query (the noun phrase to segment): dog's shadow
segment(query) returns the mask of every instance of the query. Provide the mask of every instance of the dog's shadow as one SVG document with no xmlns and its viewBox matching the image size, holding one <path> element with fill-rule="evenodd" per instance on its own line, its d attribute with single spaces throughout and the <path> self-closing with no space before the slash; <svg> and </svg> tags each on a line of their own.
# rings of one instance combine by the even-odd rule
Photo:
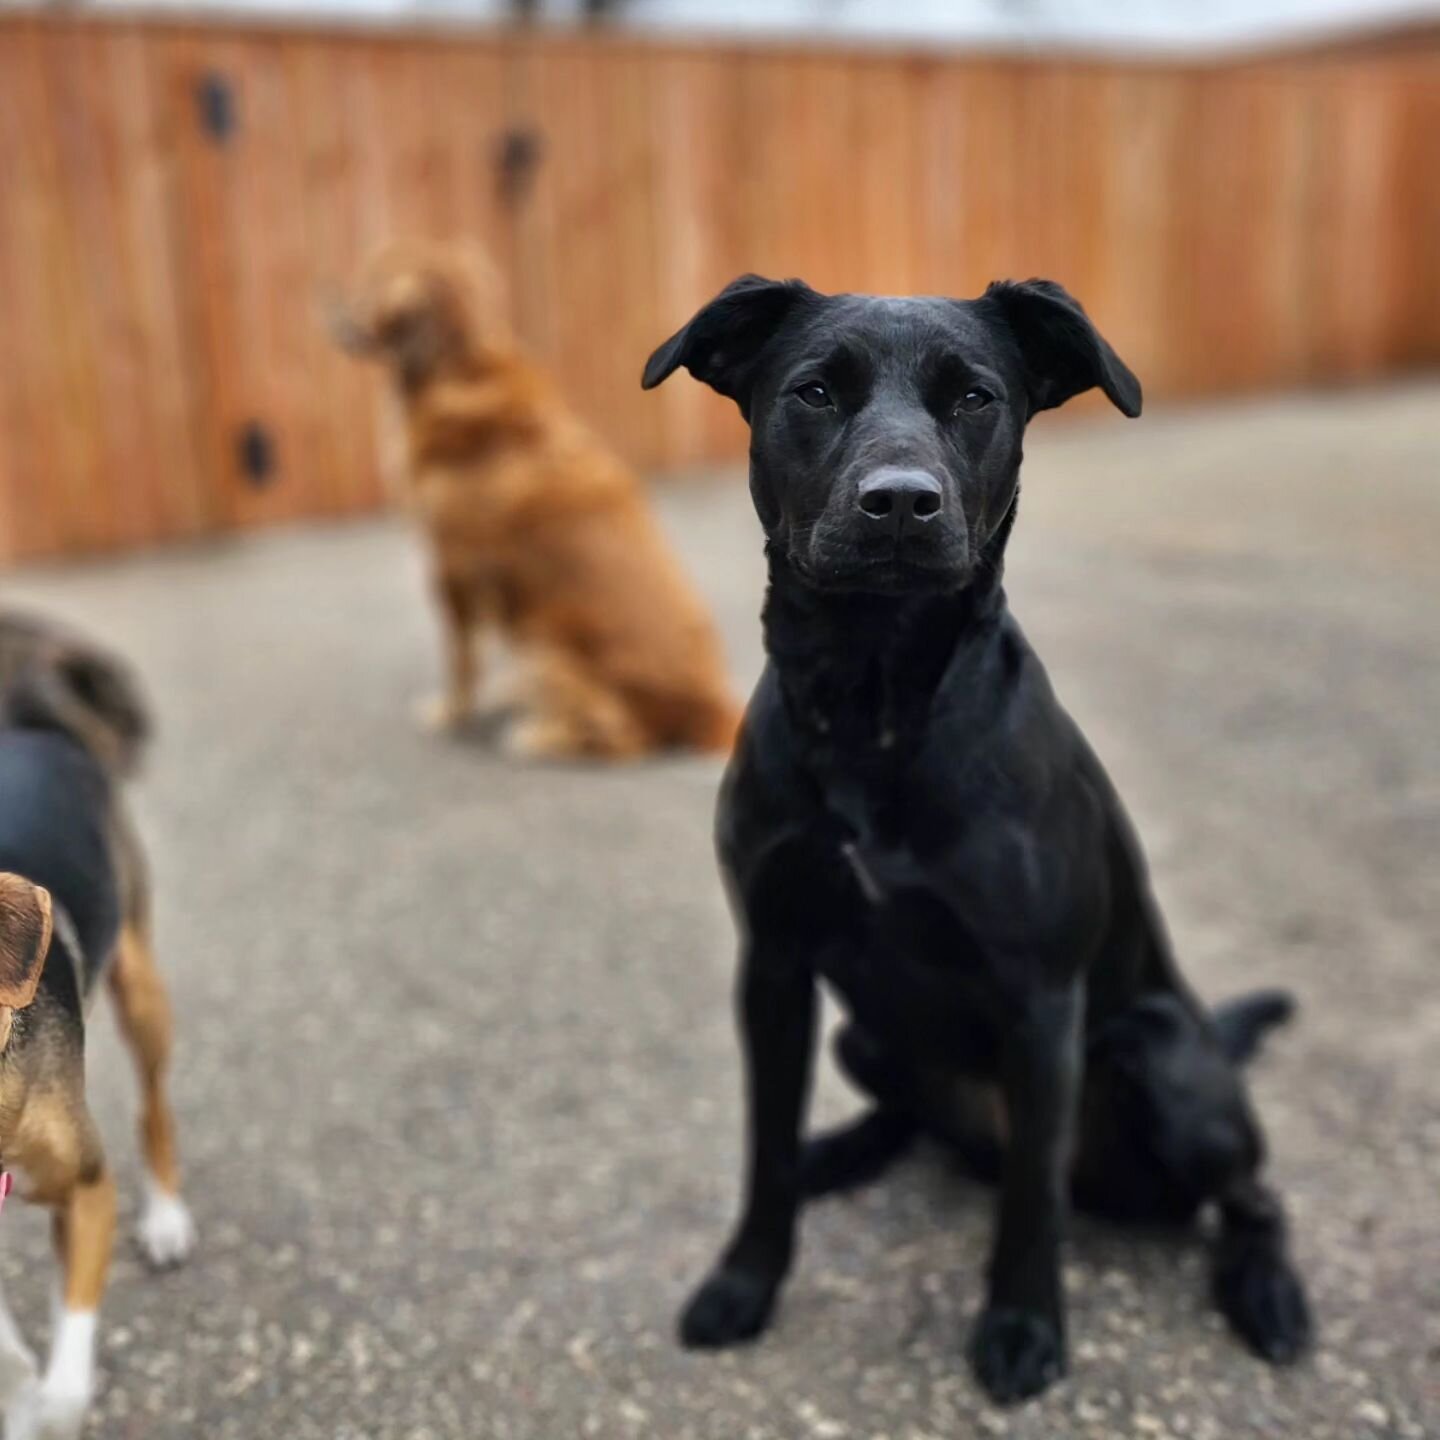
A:
<svg viewBox="0 0 1440 1440">
<path fill-rule="evenodd" d="M 504 756 L 507 734 L 519 718 L 520 710 L 516 704 L 490 706 L 476 711 L 440 734 L 439 738 L 464 747 L 485 751 Z"/>
<path fill-rule="evenodd" d="M 963 1157 L 935 1142 L 925 1141 L 882 1177 L 862 1187 L 813 1202 L 817 1211 L 829 1210 L 832 1235 L 851 1224 L 867 1224 L 877 1219 L 882 1229 L 876 1247 L 887 1254 L 886 1264 L 903 1288 L 922 1299 L 913 1321 L 917 1331 L 942 1322 L 923 1299 L 931 1289 L 937 1265 L 958 1262 L 978 1275 L 991 1246 L 998 1209 L 998 1189 L 991 1175 L 977 1172 Z M 1072 1207 L 1066 1235 L 1066 1255 L 1071 1307 L 1079 1311 L 1101 1303 L 1097 1296 L 1122 1283 L 1143 1308 L 1157 1311 L 1177 1286 L 1193 1296 L 1196 1314 L 1203 1310 L 1203 1282 L 1198 1277 L 1212 1239 L 1212 1227 L 1204 1221 L 1167 1223 L 1117 1222 Z M 971 1303 L 978 1307 L 982 1287 L 977 1278 Z"/>
<path fill-rule="evenodd" d="M 1106 1218 L 1075 1204 L 1070 1207 L 1067 1244 L 1072 1258 L 1081 1262 L 1109 1265 L 1137 1252 L 1154 1265 L 1175 1267 L 1207 1247 L 1211 1233 L 1202 1221 L 1123 1221 Z M 906 1163 L 913 1183 L 917 1183 L 936 1211 L 953 1221 L 958 1213 L 975 1214 L 982 1225 L 990 1225 L 998 1200 L 997 1177 L 980 1171 L 954 1151 L 930 1140 L 921 1144 Z"/>
</svg>

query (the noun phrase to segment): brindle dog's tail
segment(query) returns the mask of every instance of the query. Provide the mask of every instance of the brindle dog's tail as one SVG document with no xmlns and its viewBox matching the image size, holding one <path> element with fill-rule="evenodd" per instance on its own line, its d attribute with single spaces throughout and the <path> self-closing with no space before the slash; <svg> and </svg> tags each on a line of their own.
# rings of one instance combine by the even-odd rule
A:
<svg viewBox="0 0 1440 1440">
<path fill-rule="evenodd" d="M 1289 992 L 1278 989 L 1264 989 L 1224 1002 L 1215 1008 L 1212 1019 L 1224 1053 L 1237 1064 L 1251 1060 L 1258 1052 L 1266 1032 L 1290 1019 L 1296 1008 L 1295 1000 Z"/>
<path fill-rule="evenodd" d="M 54 636 L 27 634 L 22 622 L 8 623 L 8 617 L 0 617 L 0 638 L 8 642 L 0 671 L 0 722 L 20 728 L 61 731 L 84 746 L 118 779 L 135 774 L 155 728 L 149 706 L 137 679 L 124 661 L 102 649 L 66 633 Z"/>
</svg>

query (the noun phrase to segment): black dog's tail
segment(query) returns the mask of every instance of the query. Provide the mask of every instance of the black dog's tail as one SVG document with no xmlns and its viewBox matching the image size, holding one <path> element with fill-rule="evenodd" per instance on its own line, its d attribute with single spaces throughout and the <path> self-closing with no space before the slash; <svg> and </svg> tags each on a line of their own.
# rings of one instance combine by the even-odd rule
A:
<svg viewBox="0 0 1440 1440">
<path fill-rule="evenodd" d="M 1247 1062 L 1257 1054 L 1266 1031 L 1289 1020 L 1296 1009 L 1294 998 L 1289 992 L 1277 989 L 1267 989 L 1254 992 L 1220 1004 L 1214 1009 L 1212 1018 L 1222 1048 L 1227 1057 L 1237 1063 Z"/>
</svg>

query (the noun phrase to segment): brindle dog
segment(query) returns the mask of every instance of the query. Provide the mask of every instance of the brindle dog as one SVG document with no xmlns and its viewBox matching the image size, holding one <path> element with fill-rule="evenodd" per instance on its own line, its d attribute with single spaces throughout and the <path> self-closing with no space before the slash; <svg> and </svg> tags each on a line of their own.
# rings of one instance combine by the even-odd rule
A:
<svg viewBox="0 0 1440 1440">
<path fill-rule="evenodd" d="M 177 1264 L 193 1248 L 194 1226 L 180 1194 L 173 1121 L 165 1086 L 171 1039 L 171 1009 L 151 949 L 149 889 L 144 856 L 116 785 L 135 768 L 151 725 L 134 680 L 117 660 L 80 638 L 42 621 L 8 612 L 0 614 L 0 1168 L 17 1176 L 23 1199 L 51 1207 L 61 1276 L 50 1357 L 43 1376 L 9 1312 L 0 1300 L 0 1399 L 7 1440 L 69 1440 L 80 1433 L 92 1394 L 95 1325 L 110 1260 L 115 1214 L 115 1189 L 85 1097 L 84 1042 L 86 1003 L 106 976 L 121 1028 L 135 1060 L 143 1094 L 142 1143 L 149 1187 L 138 1230 L 142 1249 L 154 1265 Z"/>
</svg>

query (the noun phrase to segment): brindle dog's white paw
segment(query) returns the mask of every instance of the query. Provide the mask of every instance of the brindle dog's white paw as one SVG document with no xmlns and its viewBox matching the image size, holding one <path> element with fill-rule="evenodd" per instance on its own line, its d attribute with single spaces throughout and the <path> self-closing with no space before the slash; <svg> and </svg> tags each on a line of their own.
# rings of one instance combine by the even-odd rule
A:
<svg viewBox="0 0 1440 1440">
<path fill-rule="evenodd" d="M 32 1379 L 21 1390 L 6 1409 L 4 1440 L 78 1440 L 90 1402 L 88 1388 L 83 1390 L 63 1382 L 67 1377 L 48 1377 L 44 1382 Z"/>
<path fill-rule="evenodd" d="M 142 1251 L 151 1265 L 157 1268 L 169 1268 L 183 1263 L 193 1252 L 196 1242 L 196 1227 L 189 1208 L 180 1197 L 152 1186 L 149 1190 L 137 1227 L 137 1238 Z"/>
</svg>

